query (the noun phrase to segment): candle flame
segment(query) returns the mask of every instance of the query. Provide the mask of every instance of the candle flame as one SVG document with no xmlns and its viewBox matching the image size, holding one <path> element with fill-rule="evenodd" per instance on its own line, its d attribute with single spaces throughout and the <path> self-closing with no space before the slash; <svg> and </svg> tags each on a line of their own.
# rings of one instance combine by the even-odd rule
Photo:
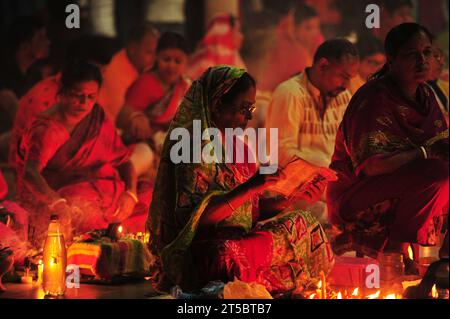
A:
<svg viewBox="0 0 450 319">
<path fill-rule="evenodd" d="M 358 296 L 359 292 L 359 288 L 355 288 L 353 291 L 352 296 Z"/>
<path fill-rule="evenodd" d="M 341 292 L 338 292 L 337 299 L 342 299 L 342 295 Z"/>
<path fill-rule="evenodd" d="M 320 280 L 317 285 L 317 288 L 320 288 L 318 289 L 322 288 L 322 280 Z"/>
<path fill-rule="evenodd" d="M 118 233 L 122 233 L 123 232 L 123 228 L 121 224 L 118 228 Z"/>
<path fill-rule="evenodd" d="M 433 298 L 438 298 L 437 287 L 436 289 L 436 284 L 434 284 L 432 288 L 431 294 Z"/>
<path fill-rule="evenodd" d="M 40 265 L 42 265 L 42 263 L 43 263 L 41 259 L 38 261 L 39 266 Z"/>
<path fill-rule="evenodd" d="M 411 246 L 409 246 L 408 249 L 408 255 L 411 260 L 415 259 L 414 258 L 413 251 Z"/>
<path fill-rule="evenodd" d="M 375 293 L 367 296 L 368 299 L 375 299 L 379 298 L 381 292 L 379 291 L 378 291 Z"/>
</svg>

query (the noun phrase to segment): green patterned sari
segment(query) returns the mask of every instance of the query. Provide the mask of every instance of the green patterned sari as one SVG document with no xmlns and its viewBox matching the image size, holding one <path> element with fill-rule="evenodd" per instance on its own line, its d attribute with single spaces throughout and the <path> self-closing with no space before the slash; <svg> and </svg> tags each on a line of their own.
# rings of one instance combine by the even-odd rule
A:
<svg viewBox="0 0 450 319">
<path fill-rule="evenodd" d="M 232 280 L 236 277 L 247 282 L 256 281 L 263 284 L 272 292 L 292 290 L 309 283 L 320 275 L 321 270 L 328 274 L 333 265 L 334 259 L 330 246 L 321 225 L 307 212 L 295 211 L 285 212 L 280 216 L 258 223 L 256 213 L 258 200 L 254 198 L 237 207 L 230 217 L 217 224 L 214 230 L 208 236 L 198 234 L 203 232 L 199 222 L 205 209 L 214 197 L 226 194 L 247 180 L 256 170 L 255 165 L 224 163 L 184 163 L 174 164 L 170 157 L 171 149 L 179 141 L 170 139 L 171 132 L 177 128 L 186 128 L 192 136 L 193 130 L 193 120 L 201 120 L 201 131 L 215 127 L 211 115 L 219 100 L 245 72 L 245 70 L 224 66 L 217 66 L 209 69 L 193 84 L 185 96 L 171 125 L 164 145 L 147 224 L 151 239 L 151 249 L 158 256 L 162 273 L 171 283 L 180 285 L 185 289 L 199 288 L 210 280 Z M 202 140 L 201 150 L 211 140 Z"/>
</svg>

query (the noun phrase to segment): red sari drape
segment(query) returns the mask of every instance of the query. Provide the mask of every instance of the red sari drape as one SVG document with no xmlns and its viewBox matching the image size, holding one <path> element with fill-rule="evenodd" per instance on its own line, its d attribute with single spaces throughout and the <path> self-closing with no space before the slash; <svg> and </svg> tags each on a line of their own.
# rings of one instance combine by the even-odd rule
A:
<svg viewBox="0 0 450 319">
<path fill-rule="evenodd" d="M 376 176 L 366 176 L 363 168 L 377 158 L 389 157 L 396 153 L 413 149 L 439 138 L 448 140 L 448 127 L 431 89 L 425 84 L 418 86 L 416 103 L 403 96 L 396 83 L 389 76 L 366 83 L 353 97 L 347 109 L 337 135 L 335 150 L 330 167 L 338 172 L 339 180 L 329 184 L 327 198 L 330 219 L 335 224 L 341 226 L 344 231 L 336 240 L 334 249 L 338 253 L 348 250 L 358 250 L 373 256 L 382 251 L 388 240 L 417 243 L 424 245 L 434 245 L 441 225 L 443 210 L 448 203 L 448 162 L 441 160 L 419 160 L 404 166 L 392 173 Z"/>
<path fill-rule="evenodd" d="M 190 81 L 186 79 L 182 78 L 170 89 L 166 92 L 165 92 L 161 83 L 153 73 L 145 73 L 138 78 L 130 87 L 127 92 L 126 99 L 126 104 L 130 106 L 135 110 L 145 112 L 148 116 L 151 123 L 155 125 L 164 125 L 168 126 L 173 118 L 183 97 L 190 85 Z"/>
<path fill-rule="evenodd" d="M 49 222 L 46 218 L 49 213 L 43 202 L 35 192 L 31 192 L 29 187 L 23 179 L 23 166 L 25 161 L 34 161 L 40 164 L 43 169 L 41 173 L 51 188 L 67 199 L 70 205 L 76 208 L 73 212 L 72 223 L 78 232 L 107 227 L 107 222 L 103 216 L 116 208 L 117 199 L 124 190 L 124 184 L 116 170 L 118 166 L 128 160 L 129 150 L 123 145 L 112 124 L 106 117 L 101 107 L 96 105 L 88 116 L 81 121 L 70 135 L 64 127 L 45 113 L 39 115 L 22 138 L 16 162 L 19 174 L 18 189 L 19 196 L 24 205 L 34 211 L 34 222 L 37 228 L 43 223 Z"/>
</svg>

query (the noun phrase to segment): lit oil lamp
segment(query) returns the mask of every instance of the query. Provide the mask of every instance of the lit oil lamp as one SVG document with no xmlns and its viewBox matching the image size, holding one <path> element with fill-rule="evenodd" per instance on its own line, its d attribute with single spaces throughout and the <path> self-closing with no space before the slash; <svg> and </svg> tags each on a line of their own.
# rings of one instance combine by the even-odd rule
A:
<svg viewBox="0 0 450 319">
<path fill-rule="evenodd" d="M 116 241 L 122 238 L 124 233 L 124 229 L 122 225 L 119 223 L 112 223 L 111 225 L 110 223 L 106 231 L 106 236 L 110 238 L 112 241 Z"/>
</svg>

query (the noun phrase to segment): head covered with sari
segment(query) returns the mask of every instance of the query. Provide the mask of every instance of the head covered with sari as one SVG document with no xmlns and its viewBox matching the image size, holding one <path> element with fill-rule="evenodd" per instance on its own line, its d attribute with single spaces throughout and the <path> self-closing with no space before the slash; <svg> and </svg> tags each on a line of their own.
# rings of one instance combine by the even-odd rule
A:
<svg viewBox="0 0 450 319">
<path fill-rule="evenodd" d="M 448 203 L 448 127 L 432 91 L 426 82 L 431 54 L 432 36 L 425 27 L 414 23 L 407 23 L 396 26 L 386 36 L 385 50 L 387 62 L 385 66 L 354 94 L 346 110 L 337 135 L 334 155 L 330 167 L 338 173 L 339 180 L 328 184 L 327 196 L 329 219 L 345 231 L 335 240 L 334 251 L 339 254 L 348 250 L 356 250 L 374 258 L 385 249 L 390 242 L 416 243 L 427 246 L 436 244 L 436 234 L 441 231 L 442 212 Z M 398 165 L 386 164 L 392 157 L 422 149 L 420 157 Z M 380 163 L 390 168 L 380 172 L 373 168 L 381 167 Z"/>
<path fill-rule="evenodd" d="M 242 69 L 235 68 L 228 66 L 217 66 L 208 69 L 198 80 L 194 81 L 182 102 L 171 124 L 163 149 L 147 224 L 147 228 L 150 232 L 152 251 L 159 255 L 163 271 L 174 282 L 179 283 L 182 277 L 187 277 L 194 282 L 194 272 L 189 272 L 189 276 L 182 276 L 183 271 L 192 267 L 192 260 L 189 253 L 189 248 L 197 231 L 201 217 L 211 199 L 219 195 L 227 193 L 243 182 L 245 178 L 230 164 L 223 163 L 221 159 L 212 163 L 174 163 L 171 159 L 171 150 L 178 141 L 169 138 L 176 128 L 185 128 L 193 136 L 193 120 L 201 120 L 201 132 L 217 127 L 213 120 L 213 113 L 219 105 L 224 105 L 218 102 L 246 72 Z M 190 140 L 191 146 L 190 150 L 198 146 L 200 150 L 212 140 L 210 134 L 204 135 L 200 145 L 195 145 L 195 141 Z"/>
</svg>

